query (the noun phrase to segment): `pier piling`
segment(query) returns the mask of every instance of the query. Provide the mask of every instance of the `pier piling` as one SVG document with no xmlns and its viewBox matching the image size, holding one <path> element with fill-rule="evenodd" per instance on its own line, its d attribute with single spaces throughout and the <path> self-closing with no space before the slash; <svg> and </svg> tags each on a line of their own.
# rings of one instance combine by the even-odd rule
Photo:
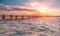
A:
<svg viewBox="0 0 60 36">
<path fill-rule="evenodd" d="M 2 19 L 5 19 L 5 15 L 2 15 Z"/>
<path fill-rule="evenodd" d="M 10 19 L 13 19 L 13 15 L 10 15 Z"/>
<path fill-rule="evenodd" d="M 17 16 L 15 16 L 15 19 L 17 19 Z"/>
</svg>

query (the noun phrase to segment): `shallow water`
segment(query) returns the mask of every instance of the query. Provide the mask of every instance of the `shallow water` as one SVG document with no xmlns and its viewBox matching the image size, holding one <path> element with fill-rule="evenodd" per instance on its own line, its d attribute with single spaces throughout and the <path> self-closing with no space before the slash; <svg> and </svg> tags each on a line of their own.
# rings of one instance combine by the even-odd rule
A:
<svg viewBox="0 0 60 36">
<path fill-rule="evenodd" d="M 60 36 L 60 17 L 48 17 L 44 18 L 34 19 L 26 19 L 14 20 L 0 20 L 0 36 Z"/>
</svg>

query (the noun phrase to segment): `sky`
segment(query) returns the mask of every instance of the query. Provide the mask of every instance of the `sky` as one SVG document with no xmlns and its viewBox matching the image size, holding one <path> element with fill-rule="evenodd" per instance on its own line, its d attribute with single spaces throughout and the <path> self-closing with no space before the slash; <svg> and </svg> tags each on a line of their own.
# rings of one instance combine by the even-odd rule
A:
<svg viewBox="0 0 60 36">
<path fill-rule="evenodd" d="M 18 11 L 20 14 L 20 11 L 30 11 L 31 12 L 32 11 L 36 11 L 31 9 L 35 9 L 41 12 L 42 13 L 49 13 L 55 15 L 60 15 L 60 0 L 0 0 L 0 13 L 4 14 L 2 13 L 6 11 L 6 12 L 11 13 L 12 12 L 16 12 L 15 15 Z M 22 12 L 24 13 L 26 12 Z M 6 14 L 7 13 L 5 13 L 5 14 Z"/>
</svg>

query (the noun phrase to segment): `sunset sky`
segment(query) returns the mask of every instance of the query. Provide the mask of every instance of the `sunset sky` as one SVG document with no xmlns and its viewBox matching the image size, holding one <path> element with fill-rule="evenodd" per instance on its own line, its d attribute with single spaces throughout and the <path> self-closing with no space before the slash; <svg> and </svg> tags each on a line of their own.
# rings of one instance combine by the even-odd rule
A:
<svg viewBox="0 0 60 36">
<path fill-rule="evenodd" d="M 32 13 L 31 11 L 33 11 L 34 12 L 36 10 L 41 12 L 37 12 L 37 15 L 38 13 L 42 13 L 42 14 L 52 14 L 52 15 L 60 15 L 60 0 L 0 0 L 0 14 L 7 14 L 10 13 L 10 14 L 13 14 L 14 13 L 14 14 L 19 14 L 19 13 L 22 13 L 22 10 L 24 14 L 26 11 L 29 11 L 29 13 L 31 12 Z M 24 12 L 25 11 L 25 12 Z M 15 13 L 14 12 L 15 12 Z M 28 12 L 27 13 L 28 13 Z M 35 13 L 36 13 L 36 12 Z"/>
</svg>

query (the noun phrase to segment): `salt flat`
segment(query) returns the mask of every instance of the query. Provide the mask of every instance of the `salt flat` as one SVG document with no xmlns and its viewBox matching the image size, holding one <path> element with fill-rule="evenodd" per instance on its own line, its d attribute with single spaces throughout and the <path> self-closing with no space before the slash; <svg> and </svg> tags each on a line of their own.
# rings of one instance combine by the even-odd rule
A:
<svg viewBox="0 0 60 36">
<path fill-rule="evenodd" d="M 28 19 L 16 20 L 0 20 L 0 36 L 60 36 L 60 17 L 48 17 L 44 18 L 34 19 Z"/>
</svg>

